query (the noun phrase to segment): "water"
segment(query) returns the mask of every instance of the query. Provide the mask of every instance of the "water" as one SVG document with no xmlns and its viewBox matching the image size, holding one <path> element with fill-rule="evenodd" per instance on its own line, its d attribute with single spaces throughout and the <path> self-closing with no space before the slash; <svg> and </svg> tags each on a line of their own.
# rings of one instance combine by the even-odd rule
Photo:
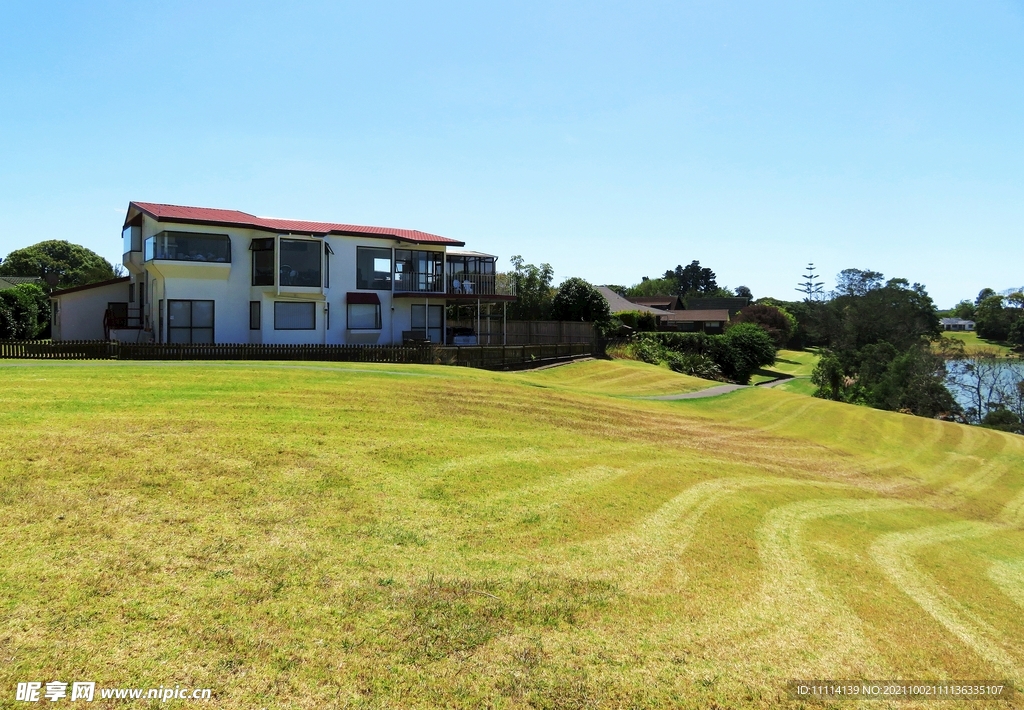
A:
<svg viewBox="0 0 1024 710">
<path fill-rule="evenodd" d="M 946 383 L 954 398 L 965 411 L 978 406 L 977 392 L 972 393 L 963 387 L 957 386 L 956 382 L 965 382 L 975 389 L 980 379 L 983 408 L 989 402 L 1000 402 L 1002 396 L 1021 397 L 1016 384 L 1024 379 L 1024 360 L 997 360 L 993 359 L 970 362 L 958 361 L 947 362 L 947 369 L 950 373 Z M 974 373 L 968 372 L 967 367 L 970 363 L 976 366 Z"/>
</svg>

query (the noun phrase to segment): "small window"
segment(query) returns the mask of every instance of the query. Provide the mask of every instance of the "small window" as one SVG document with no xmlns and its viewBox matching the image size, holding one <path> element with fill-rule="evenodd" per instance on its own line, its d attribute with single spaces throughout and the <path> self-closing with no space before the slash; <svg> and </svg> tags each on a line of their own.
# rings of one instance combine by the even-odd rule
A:
<svg viewBox="0 0 1024 710">
<path fill-rule="evenodd" d="M 270 238 L 252 239 L 250 246 L 252 253 L 252 286 L 274 285 L 274 239 Z"/>
<path fill-rule="evenodd" d="M 378 303 L 350 303 L 347 305 L 348 311 L 348 329 L 353 330 L 379 330 L 382 328 L 381 321 L 381 305 Z"/>
<path fill-rule="evenodd" d="M 249 311 L 249 326 L 251 330 L 261 330 L 261 301 L 251 301 Z"/>
<path fill-rule="evenodd" d="M 391 249 L 370 247 L 357 247 L 357 279 L 356 288 L 370 290 L 391 290 L 392 266 L 392 254 Z"/>
<path fill-rule="evenodd" d="M 135 284 L 130 282 L 129 287 L 128 297 L 129 299 L 129 303 L 134 303 L 135 299 Z"/>
<path fill-rule="evenodd" d="M 316 326 L 315 319 L 315 302 L 274 302 L 274 330 L 315 330 Z"/>
</svg>

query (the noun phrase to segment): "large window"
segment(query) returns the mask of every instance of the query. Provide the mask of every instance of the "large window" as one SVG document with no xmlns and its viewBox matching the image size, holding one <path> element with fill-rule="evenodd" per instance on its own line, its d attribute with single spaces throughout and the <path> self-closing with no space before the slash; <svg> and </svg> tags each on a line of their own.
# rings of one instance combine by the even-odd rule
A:
<svg viewBox="0 0 1024 710">
<path fill-rule="evenodd" d="M 316 302 L 274 302 L 274 330 L 316 330 Z"/>
<path fill-rule="evenodd" d="M 280 286 L 309 287 L 321 287 L 323 241 L 317 240 L 302 240 L 281 238 L 280 243 Z"/>
<path fill-rule="evenodd" d="M 274 246 L 275 240 L 271 238 L 252 239 L 250 246 L 252 254 L 252 286 L 274 285 Z"/>
<path fill-rule="evenodd" d="M 214 300 L 168 300 L 168 341 L 172 343 L 214 343 Z"/>
<path fill-rule="evenodd" d="M 228 235 L 175 232 L 165 231 L 145 240 L 145 260 L 168 260 L 202 262 L 231 263 L 230 240 Z"/>
<path fill-rule="evenodd" d="M 357 277 L 356 288 L 372 290 L 391 290 L 392 268 L 392 253 L 390 248 L 357 247 Z"/>
<path fill-rule="evenodd" d="M 404 250 L 395 250 L 395 291 L 408 291 L 436 292 L 444 290 L 443 277 L 444 252 Z"/>
<path fill-rule="evenodd" d="M 433 306 L 428 306 L 424 304 L 412 304 L 411 309 L 411 330 L 421 332 L 433 342 L 440 343 L 443 330 L 443 306 L 439 305 Z"/>
</svg>

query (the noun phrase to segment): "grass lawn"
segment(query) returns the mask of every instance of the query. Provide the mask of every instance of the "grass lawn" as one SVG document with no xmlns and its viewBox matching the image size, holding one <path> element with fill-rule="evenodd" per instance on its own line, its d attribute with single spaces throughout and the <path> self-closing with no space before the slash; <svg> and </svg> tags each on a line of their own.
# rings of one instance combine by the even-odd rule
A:
<svg viewBox="0 0 1024 710">
<path fill-rule="evenodd" d="M 701 388 L 709 384 L 639 363 L 593 361 L 536 372 L 508 374 L 431 366 L 240 363 L 0 363 L 0 707 L 12 704 L 17 681 L 92 680 L 103 686 L 212 688 L 218 708 L 388 708 L 779 707 L 790 678 L 1024 679 L 1024 437 L 753 388 L 714 398 L 668 402 L 625 397 Z"/>
<path fill-rule="evenodd" d="M 751 377 L 750 383 L 755 385 L 761 383 L 777 379 L 784 375 L 789 375 L 795 378 L 809 378 L 819 358 L 818 353 L 813 349 L 802 351 L 780 350 L 777 354 L 775 363 L 769 368 L 760 370 Z M 798 391 L 803 394 L 803 388 L 790 389 L 795 382 L 777 385 L 777 387 L 785 387 L 790 391 Z M 812 394 L 815 388 L 811 387 L 810 391 Z"/>
<path fill-rule="evenodd" d="M 943 333 L 943 337 L 953 338 L 962 341 L 965 345 L 965 349 L 968 353 L 980 350 L 996 352 L 1000 357 L 1018 357 L 1018 354 L 1013 351 L 1011 347 L 1006 344 L 995 341 L 984 340 L 978 337 L 977 333 L 973 332 L 959 332 L 947 331 Z"/>
</svg>

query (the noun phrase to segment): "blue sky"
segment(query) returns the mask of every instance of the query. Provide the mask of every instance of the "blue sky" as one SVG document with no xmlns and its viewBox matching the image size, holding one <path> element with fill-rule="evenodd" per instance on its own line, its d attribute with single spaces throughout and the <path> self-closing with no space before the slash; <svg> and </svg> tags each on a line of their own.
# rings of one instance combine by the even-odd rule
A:
<svg viewBox="0 0 1024 710">
<path fill-rule="evenodd" d="M 831 287 L 834 274 L 846 267 L 869 268 L 924 283 L 942 307 L 985 288 L 1024 286 L 1024 2 L 1015 1 L 558 3 L 265 3 L 251 2 L 43 3 L 6 0 L 0 9 L 0 255 L 43 239 L 68 238 L 119 261 L 121 222 L 129 199 L 228 208 L 264 215 L 415 228 L 461 239 L 471 248 L 553 264 L 557 280 L 578 275 L 597 283 L 629 284 L 695 258 L 715 270 L 724 286 L 748 285 L 756 295 L 792 298 L 806 262 L 814 261 Z"/>
</svg>

